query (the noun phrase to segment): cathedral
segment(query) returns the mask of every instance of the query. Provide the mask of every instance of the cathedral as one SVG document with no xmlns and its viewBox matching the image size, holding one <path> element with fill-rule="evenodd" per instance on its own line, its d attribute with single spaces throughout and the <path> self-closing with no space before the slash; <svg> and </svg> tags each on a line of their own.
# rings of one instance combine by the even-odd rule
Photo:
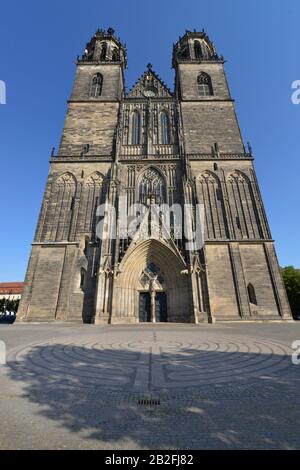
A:
<svg viewBox="0 0 300 470">
<path fill-rule="evenodd" d="M 170 90 L 150 64 L 129 92 L 125 91 L 124 74 L 127 64 L 127 50 L 112 29 L 97 31 L 77 61 L 77 68 L 59 148 L 51 154 L 50 169 L 29 262 L 18 317 L 22 321 L 62 321 L 104 324 L 159 322 L 209 323 L 221 321 L 291 320 L 291 314 L 253 164 L 254 158 L 250 144 L 244 145 L 224 69 L 224 61 L 205 32 L 188 31 L 173 45 L 172 64 L 175 73 L 174 90 Z"/>
</svg>

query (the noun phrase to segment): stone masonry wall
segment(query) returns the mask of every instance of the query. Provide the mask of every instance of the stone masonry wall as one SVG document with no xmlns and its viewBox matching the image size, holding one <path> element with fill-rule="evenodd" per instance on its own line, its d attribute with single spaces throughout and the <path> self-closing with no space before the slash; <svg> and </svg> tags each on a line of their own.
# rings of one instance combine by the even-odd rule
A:
<svg viewBox="0 0 300 470">
<path fill-rule="evenodd" d="M 69 103 L 67 114 L 59 150 L 59 155 L 72 156 L 79 156 L 85 144 L 89 144 L 90 148 L 89 153 L 93 155 L 109 155 L 112 153 L 114 132 L 116 127 L 119 104 L 113 102 L 109 103 L 99 102 L 93 103 L 84 102 L 80 103 Z"/>
</svg>

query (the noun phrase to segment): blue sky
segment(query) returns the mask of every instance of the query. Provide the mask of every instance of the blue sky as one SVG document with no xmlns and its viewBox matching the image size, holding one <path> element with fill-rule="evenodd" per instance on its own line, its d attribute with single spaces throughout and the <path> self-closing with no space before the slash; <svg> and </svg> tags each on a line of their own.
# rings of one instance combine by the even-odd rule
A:
<svg viewBox="0 0 300 470">
<path fill-rule="evenodd" d="M 299 141 L 300 107 L 291 103 L 291 83 L 300 78 L 299 44 L 300 40 L 299 24 L 300 12 L 300 0 L 188 0 L 183 1 L 155 0 L 145 2 L 134 0 L 86 0 L 2 1 L 1 9 L 0 52 L 0 79 L 7 83 L 7 105 L 0 105 L 1 177 L 0 191 L 2 220 L 0 236 L 0 281 L 23 280 L 49 168 L 48 159 L 52 146 L 58 146 L 66 109 L 66 101 L 70 94 L 75 68 L 74 61 L 97 28 L 113 27 L 128 48 L 128 69 L 126 73 L 127 89 L 134 83 L 149 62 L 168 85 L 172 88 L 174 75 L 171 65 L 172 44 L 187 29 L 205 29 L 221 54 L 227 59 L 226 70 L 232 95 L 236 100 L 237 112 L 244 140 L 251 141 L 256 160 L 255 165 L 280 264 L 300 266 L 299 234 L 300 230 L 299 209 L 300 198 L 299 185 Z"/>
</svg>

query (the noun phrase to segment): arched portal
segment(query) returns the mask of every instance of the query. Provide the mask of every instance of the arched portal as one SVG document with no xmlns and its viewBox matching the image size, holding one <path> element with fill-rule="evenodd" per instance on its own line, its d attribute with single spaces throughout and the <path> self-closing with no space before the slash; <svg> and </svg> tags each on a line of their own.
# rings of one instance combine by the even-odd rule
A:
<svg viewBox="0 0 300 470">
<path fill-rule="evenodd" d="M 148 321 L 189 322 L 193 322 L 190 293 L 190 279 L 186 273 L 186 266 L 179 254 L 165 243 L 155 239 L 150 239 L 139 242 L 136 246 L 130 246 L 120 265 L 120 272 L 116 278 L 114 284 L 111 323 L 138 323 L 141 318 L 141 293 L 150 293 L 144 296 L 144 303 L 148 309 L 152 307 L 153 311 L 148 312 Z M 160 313 L 156 309 L 161 309 Z"/>
</svg>

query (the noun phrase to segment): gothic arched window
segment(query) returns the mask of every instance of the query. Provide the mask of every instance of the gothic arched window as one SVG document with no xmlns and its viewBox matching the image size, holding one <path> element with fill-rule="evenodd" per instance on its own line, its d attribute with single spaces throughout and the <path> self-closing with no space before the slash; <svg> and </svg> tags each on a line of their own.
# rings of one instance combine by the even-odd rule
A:
<svg viewBox="0 0 300 470">
<path fill-rule="evenodd" d="M 141 129 L 140 120 L 140 115 L 138 111 L 137 110 L 132 113 L 131 126 L 131 144 L 134 145 L 139 145 L 140 143 L 140 133 Z"/>
<path fill-rule="evenodd" d="M 78 220 L 77 231 L 84 233 L 90 233 L 92 237 L 95 235 L 97 223 L 97 217 L 96 213 L 98 205 L 100 204 L 102 192 L 104 176 L 98 172 L 94 172 L 86 179 L 82 188 L 79 213 Z"/>
<path fill-rule="evenodd" d="M 140 279 L 141 284 L 145 287 L 149 289 L 150 283 L 154 283 L 155 284 L 155 288 L 160 288 L 160 289 L 164 286 L 165 282 L 165 277 L 159 266 L 152 262 L 150 262 L 147 266 L 142 272 Z"/>
<path fill-rule="evenodd" d="M 119 53 L 118 49 L 116 48 L 114 48 L 112 54 L 112 60 L 114 61 L 118 61 L 120 60 Z"/>
<path fill-rule="evenodd" d="M 209 75 L 203 72 L 198 76 L 197 80 L 198 92 L 199 96 L 209 96 L 213 95 L 213 91 L 211 79 Z"/>
<path fill-rule="evenodd" d="M 190 51 L 188 45 L 186 45 L 179 51 L 178 55 L 179 59 L 189 59 L 190 57 Z"/>
<path fill-rule="evenodd" d="M 247 287 L 248 295 L 250 303 L 257 305 L 257 302 L 255 290 L 254 286 L 250 283 L 249 283 Z"/>
<path fill-rule="evenodd" d="M 220 180 L 214 172 L 206 171 L 200 175 L 199 182 L 199 195 L 201 200 L 204 205 L 205 227 L 206 235 L 208 239 L 224 238 L 228 238 L 228 228 L 224 201 L 221 184 Z"/>
<path fill-rule="evenodd" d="M 168 115 L 166 111 L 162 111 L 160 115 L 160 143 L 163 144 L 170 144 L 170 136 L 169 119 Z"/>
<path fill-rule="evenodd" d="M 97 73 L 97 74 L 93 76 L 91 86 L 90 96 L 94 98 L 100 97 L 102 93 L 103 77 L 100 73 Z"/>
<path fill-rule="evenodd" d="M 199 41 L 195 41 L 194 44 L 194 49 L 195 57 L 196 59 L 200 59 L 201 58 L 203 54 L 202 55 L 202 50 L 201 45 Z"/>
<path fill-rule="evenodd" d="M 139 189 L 139 201 L 141 204 L 148 205 L 153 203 L 158 204 L 163 204 L 165 197 L 165 186 L 163 178 L 156 170 L 150 168 L 144 173 L 140 182 Z"/>
<path fill-rule="evenodd" d="M 49 239 L 55 241 L 69 240 L 71 231 L 72 221 L 72 215 L 74 207 L 74 199 L 76 191 L 76 185 L 77 183 L 75 178 L 71 173 L 67 172 L 58 177 L 53 186 L 53 191 L 49 202 L 45 225 L 43 231 L 43 240 Z"/>
<path fill-rule="evenodd" d="M 240 171 L 233 171 L 228 177 L 228 186 L 227 184 L 229 199 L 231 202 L 231 209 L 232 217 L 236 222 L 234 225 L 235 236 L 243 238 L 263 238 L 263 233 L 261 219 L 259 215 L 257 201 L 254 193 L 252 184 L 247 175 Z"/>
<path fill-rule="evenodd" d="M 103 43 L 101 50 L 100 57 L 100 61 L 105 61 L 106 59 L 107 50 L 107 46 L 106 43 Z"/>
</svg>

